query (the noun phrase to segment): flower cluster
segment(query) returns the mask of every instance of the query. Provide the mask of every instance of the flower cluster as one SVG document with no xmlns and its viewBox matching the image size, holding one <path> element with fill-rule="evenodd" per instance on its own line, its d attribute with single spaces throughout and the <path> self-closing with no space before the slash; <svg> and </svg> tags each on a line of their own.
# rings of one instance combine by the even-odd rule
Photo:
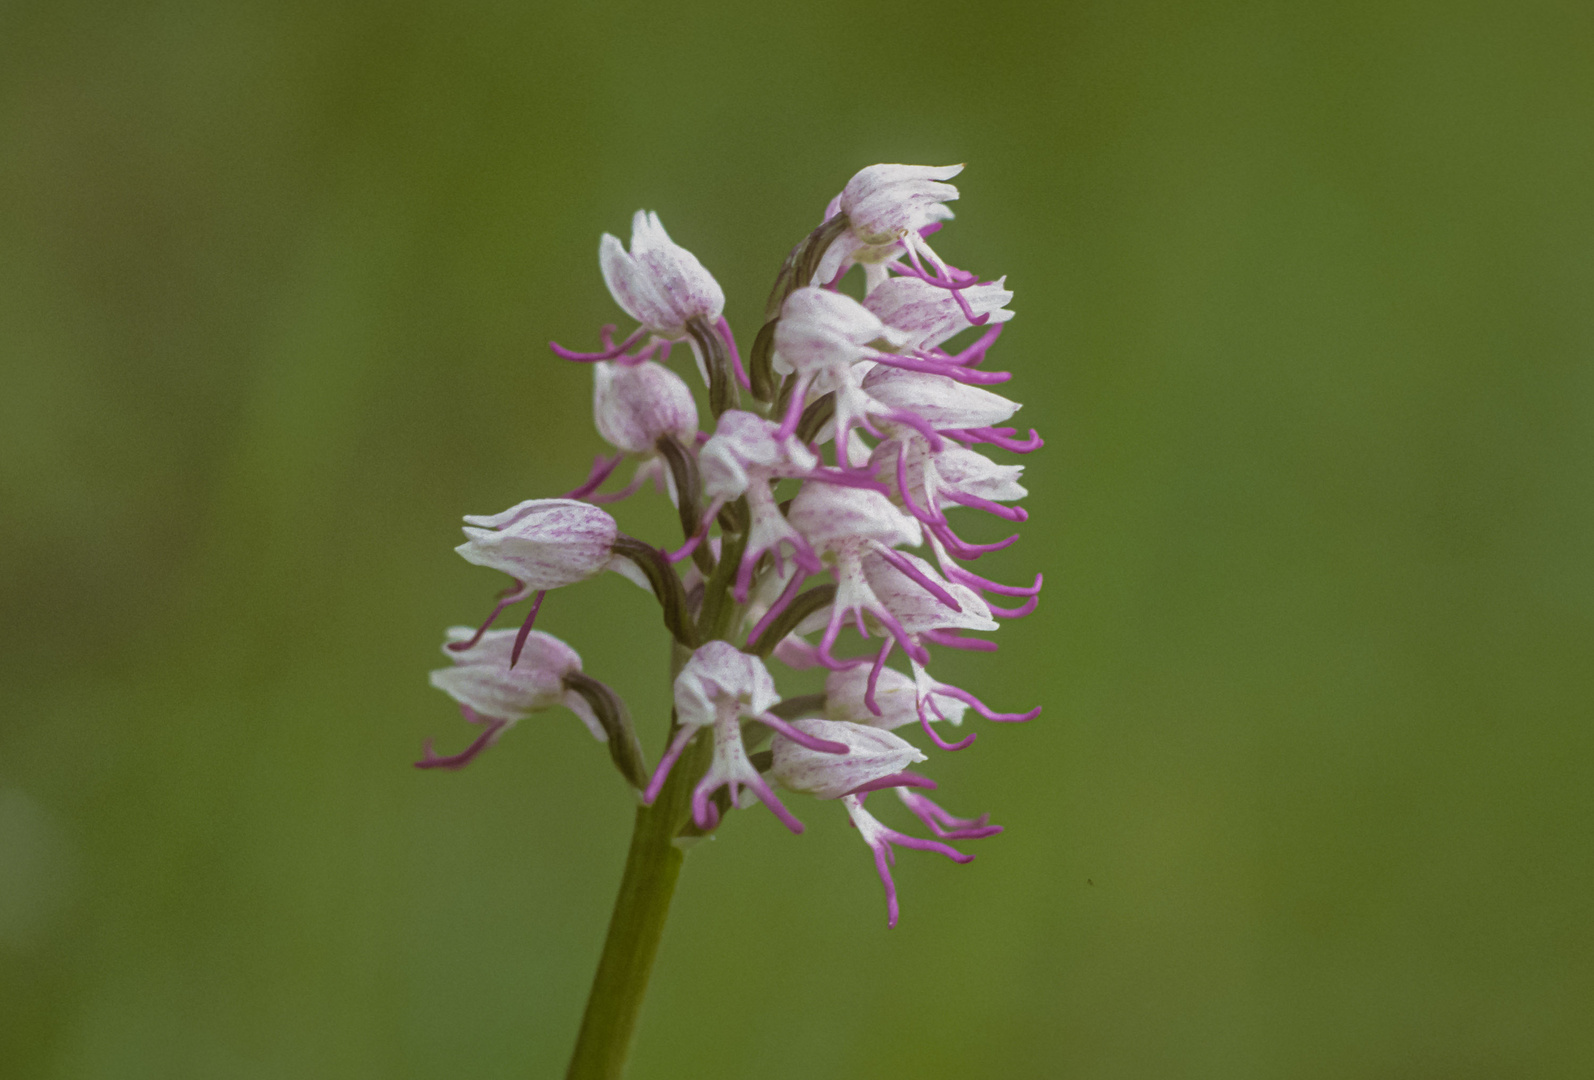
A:
<svg viewBox="0 0 1594 1080">
<path fill-rule="evenodd" d="M 562 498 L 531 500 L 492 516 L 468 517 L 461 556 L 513 579 L 480 630 L 450 629 L 444 651 L 454 663 L 431 677 L 484 732 L 464 751 L 445 758 L 427 749 L 422 768 L 459 768 L 529 713 L 561 705 L 579 716 L 649 806 L 671 782 L 691 791 L 682 836 L 710 833 L 729 811 L 759 800 L 795 833 L 804 829 L 775 789 L 840 802 L 874 856 L 894 926 L 899 907 L 890 871 L 895 846 L 935 852 L 963 863 L 973 858 L 948 844 L 1001 832 L 985 818 L 955 817 L 923 793 L 937 785 L 910 768 L 928 758 L 900 733 L 915 728 L 940 751 L 963 749 L 976 738 L 948 739 L 970 710 L 991 722 L 1027 721 L 1041 711 L 1001 712 L 931 674 L 933 648 L 995 650 L 984 634 L 1034 610 L 1041 584 L 1000 585 L 963 565 L 1018 539 L 976 543 L 954 530 L 953 513 L 967 509 L 1022 523 L 1022 465 L 991 460 L 979 447 L 1023 454 L 1041 447 L 1040 437 L 1004 426 L 1021 406 L 989 388 L 1012 378 L 983 366 L 1012 310 L 1004 279 L 984 280 L 945 261 L 927 241 L 952 215 L 957 167 L 879 165 L 856 173 L 782 267 L 745 365 L 723 312 L 725 295 L 708 270 L 666 233 L 656 214 L 636 213 L 629 248 L 604 234 L 598 258 L 609 292 L 638 327 L 616 342 L 616 327 L 604 326 L 596 352 L 550 347 L 564 359 L 593 365 L 595 427 L 614 452 L 599 455 L 587 480 Z M 573 649 L 532 627 L 546 591 L 616 570 L 654 593 L 677 648 L 673 725 L 661 761 L 646 769 L 628 714 L 614 692 L 584 673 Z M 671 551 L 625 535 L 601 505 L 629 497 L 652 481 L 677 509 L 683 539 Z M 890 789 L 934 837 L 912 836 L 881 823 L 864 804 L 870 794 Z M 687 342 L 706 389 L 713 430 L 703 433 L 692 387 L 666 363 L 678 343 Z M 795 669 L 823 669 L 825 693 L 781 697 L 769 661 Z M 489 629 L 505 607 L 529 597 L 532 607 L 519 631 Z M 636 470 L 625 485 L 605 493 L 604 486 L 629 457 Z M 862 268 L 861 300 L 840 288 L 854 265 Z M 947 344 L 970 329 L 979 334 L 955 352 Z M 900 650 L 906 671 L 888 663 Z"/>
</svg>

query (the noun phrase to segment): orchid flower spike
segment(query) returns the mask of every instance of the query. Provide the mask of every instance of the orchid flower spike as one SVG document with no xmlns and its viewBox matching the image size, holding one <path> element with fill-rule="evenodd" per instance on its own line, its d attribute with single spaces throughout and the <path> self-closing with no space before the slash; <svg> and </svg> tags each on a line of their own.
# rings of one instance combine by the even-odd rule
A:
<svg viewBox="0 0 1594 1080">
<path fill-rule="evenodd" d="M 696 650 L 677 676 L 674 687 L 678 731 L 643 795 L 644 803 L 651 804 L 687 744 L 703 728 L 711 729 L 714 742 L 712 762 L 692 795 L 693 820 L 701 829 L 713 828 L 719 815 L 710 797 L 720 788 L 729 786 L 730 806 L 741 810 L 741 788 L 749 789 L 796 834 L 802 832 L 803 825 L 789 813 L 748 758 L 741 730 L 741 718 L 754 719 L 820 752 L 846 754 L 847 746 L 806 735 L 769 711 L 779 700 L 772 677 L 762 661 L 723 641 L 711 641 Z"/>
<path fill-rule="evenodd" d="M 486 729 L 464 752 L 446 757 L 436 756 L 428 739 L 420 768 L 461 768 L 494 742 L 516 722 L 531 714 L 562 704 L 576 714 L 598 741 L 607 741 L 608 736 L 586 699 L 566 686 L 566 677 L 582 670 L 581 658 L 574 650 L 554 636 L 534 630 L 525 637 L 519 663 L 512 666 L 509 659 L 518 633 L 508 630 L 486 632 L 472 649 L 461 651 L 447 647 L 471 639 L 476 631 L 466 627 L 451 627 L 447 632 L 443 653 L 453 661 L 452 666 L 431 671 L 430 684 L 455 698 L 469 722 L 485 725 Z"/>
<path fill-rule="evenodd" d="M 1000 832 L 986 817 L 956 817 L 924 794 L 936 785 L 910 770 L 927 754 L 903 738 L 915 724 L 936 748 L 959 750 L 975 740 L 948 741 L 970 712 L 992 722 L 1023 722 L 1040 711 L 997 713 L 972 693 L 930 675 L 934 652 L 997 648 L 985 635 L 1036 609 L 1042 583 L 1006 585 L 971 572 L 963 563 L 1017 541 L 971 542 L 952 531 L 953 510 L 976 509 L 1014 524 L 1026 521 L 1024 467 L 986 456 L 985 448 L 1028 454 L 1044 443 L 1007 425 L 1021 404 L 990 389 L 1014 378 L 985 364 L 1014 311 L 1005 278 L 984 279 L 943 260 L 927 241 L 951 218 L 960 166 L 877 164 L 857 172 L 779 267 L 744 368 L 719 284 L 693 254 L 672 241 L 655 213 L 637 211 L 628 245 L 606 233 L 599 242 L 599 266 L 614 300 L 638 325 L 626 335 L 603 326 L 597 352 L 578 352 L 550 342 L 556 356 L 593 365 L 592 420 L 606 446 L 584 482 L 562 498 L 525 500 L 498 514 L 466 517 L 462 558 L 507 574 L 513 580 L 479 630 L 450 629 L 444 649 L 452 664 L 431 675 L 480 733 L 464 751 L 444 758 L 427 747 L 421 768 L 459 768 L 528 714 L 562 705 L 578 715 L 646 806 L 632 852 L 651 859 L 660 845 L 705 836 L 731 810 L 761 802 L 794 833 L 804 828 L 776 795 L 777 788 L 841 802 L 875 859 L 894 926 L 899 908 L 890 869 L 896 846 L 933 851 L 963 863 L 971 858 L 946 844 Z M 673 682 L 674 724 L 657 767 L 648 766 L 625 704 L 611 688 L 584 673 L 573 649 L 532 627 L 546 592 L 592 578 L 611 569 L 650 591 L 680 662 Z M 601 505 L 625 498 L 650 482 L 670 495 L 680 538 L 625 536 Z M 864 808 L 868 795 L 888 788 L 929 832 L 921 838 L 896 831 Z M 708 388 L 701 418 L 696 390 L 663 364 L 678 342 L 687 341 Z M 824 671 L 824 692 L 782 698 L 772 668 Z M 519 630 L 489 629 L 507 605 L 531 600 Z M 863 267 L 863 300 L 838 290 L 853 265 Z M 636 470 L 623 484 L 616 471 L 629 460 Z M 839 640 L 850 625 L 867 644 Z M 820 461 L 824 442 L 834 442 L 834 460 Z"/>
</svg>

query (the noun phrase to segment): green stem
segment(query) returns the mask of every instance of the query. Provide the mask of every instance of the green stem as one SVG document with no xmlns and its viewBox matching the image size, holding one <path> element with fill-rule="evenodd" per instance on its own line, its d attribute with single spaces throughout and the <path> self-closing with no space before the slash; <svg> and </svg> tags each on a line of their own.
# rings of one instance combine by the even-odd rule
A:
<svg viewBox="0 0 1594 1080">
<path fill-rule="evenodd" d="M 699 737 L 687 746 L 652 807 L 638 807 L 632 838 L 616 902 L 566 1080 L 616 1080 L 622 1075 L 656 953 L 660 943 L 685 851 L 674 841 L 689 818 L 691 793 L 712 752 L 712 741 Z M 675 669 L 690 655 L 677 647 Z"/>
</svg>

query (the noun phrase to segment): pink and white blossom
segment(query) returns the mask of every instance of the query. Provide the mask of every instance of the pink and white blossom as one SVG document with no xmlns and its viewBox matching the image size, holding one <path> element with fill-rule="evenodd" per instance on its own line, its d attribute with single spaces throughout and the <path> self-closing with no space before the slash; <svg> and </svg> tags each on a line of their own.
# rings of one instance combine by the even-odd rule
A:
<svg viewBox="0 0 1594 1080">
<path fill-rule="evenodd" d="M 694 651 L 673 684 L 678 730 L 643 796 L 646 804 L 656 799 L 670 771 L 690 740 L 706 727 L 713 737 L 713 757 L 706 773 L 694 788 L 692 799 L 693 818 L 700 828 L 712 828 L 719 816 L 710 798 L 720 787 L 729 787 L 731 807 L 742 809 L 741 788 L 749 789 L 794 832 L 800 833 L 804 826 L 790 814 L 749 759 L 742 739 L 741 718 L 753 719 L 815 749 L 835 754 L 847 754 L 847 746 L 807 736 L 769 711 L 779 700 L 772 677 L 762 661 L 723 641 L 711 641 Z"/>
<path fill-rule="evenodd" d="M 584 502 L 568 499 L 533 499 L 494 515 L 465 515 L 467 542 L 454 548 L 466 561 L 501 571 L 516 579 L 523 591 L 541 591 L 575 584 L 616 566 L 613 551 L 619 528 L 608 512 Z"/>
<path fill-rule="evenodd" d="M 768 775 L 785 788 L 826 800 L 889 786 L 928 786 L 923 779 L 906 772 L 908 766 L 928 759 L 920 750 L 886 729 L 859 724 L 820 719 L 799 719 L 791 725 L 807 736 L 846 746 L 848 753 L 841 755 L 819 751 L 779 733 L 772 741 L 772 766 Z"/>
<path fill-rule="evenodd" d="M 774 553 L 777 572 L 783 572 L 784 549 L 809 573 L 817 572 L 821 564 L 807 540 L 788 522 L 775 501 L 770 485 L 771 480 L 809 476 L 819 465 L 817 456 L 792 434 L 782 434 L 774 422 L 742 410 L 730 410 L 721 415 L 715 433 L 703 444 L 698 457 L 704 496 L 711 500 L 703 528 L 726 502 L 745 496 L 751 517 L 744 554 L 734 585 L 737 602 L 746 602 L 754 568 L 765 553 Z"/>
<path fill-rule="evenodd" d="M 599 742 L 609 738 L 585 699 L 566 687 L 566 676 L 583 668 L 577 652 L 554 636 L 533 630 L 521 640 L 522 651 L 512 666 L 510 656 L 516 644 L 517 632 L 508 630 L 485 632 L 468 651 L 450 647 L 476 638 L 476 631 L 466 627 L 451 627 L 443 651 L 453 665 L 430 672 L 430 683 L 456 699 L 467 719 L 487 728 L 464 752 L 446 757 L 435 755 L 428 740 L 420 768 L 458 768 L 469 762 L 516 722 L 534 713 L 563 704 L 579 717 Z"/>
<path fill-rule="evenodd" d="M 845 213 L 847 229 L 831 243 L 818 265 L 814 281 L 822 285 L 838 279 L 852 264 L 879 265 L 907 254 L 922 255 L 939 265 L 941 261 L 923 240 L 926 232 L 955 216 L 946 203 L 958 199 L 958 188 L 945 182 L 962 171 L 963 165 L 937 167 L 891 164 L 869 166 L 854 175 L 827 210 L 827 219 Z"/>
<path fill-rule="evenodd" d="M 913 677 L 888 667 L 877 670 L 868 665 L 859 665 L 829 672 L 826 681 L 826 718 L 887 729 L 894 729 L 921 722 L 918 684 Z M 936 717 L 954 725 L 961 725 L 967 706 L 961 700 L 950 698 L 940 703 L 940 715 Z"/>
<path fill-rule="evenodd" d="M 617 304 L 650 333 L 673 342 L 687 337 L 687 324 L 696 317 L 714 324 L 722 315 L 725 299 L 720 285 L 691 252 L 672 241 L 655 213 L 638 210 L 633 217 L 631 247 L 628 253 L 618 237 L 605 233 L 600 240 L 599 259 L 604 279 Z"/>
<path fill-rule="evenodd" d="M 958 333 L 975 325 L 965 314 L 952 292 L 935 286 L 918 277 L 892 277 L 868 293 L 862 304 L 885 324 L 901 334 L 903 347 L 912 351 L 935 349 Z M 1013 293 L 1005 288 L 1005 277 L 995 281 L 972 286 L 961 291 L 967 306 L 988 323 L 1000 324 L 1010 320 L 1015 313 L 1005 307 L 1012 301 Z"/>
<path fill-rule="evenodd" d="M 698 430 L 698 411 L 691 390 L 680 376 L 653 360 L 634 365 L 621 365 L 610 362 L 594 363 L 594 420 L 599 434 L 616 449 L 630 454 L 653 454 L 659 438 L 669 435 L 687 445 L 692 445 Z"/>
<path fill-rule="evenodd" d="M 805 403 L 827 393 L 836 393 L 836 417 L 832 425 L 837 432 L 849 432 L 866 413 L 854 367 L 882 356 L 877 344 L 892 348 L 902 343 L 905 336 L 889 328 L 862 304 L 845 294 L 818 288 L 799 288 L 786 299 L 774 335 L 774 368 L 778 373 L 792 375 L 794 382 L 782 432 L 793 431 Z"/>
</svg>

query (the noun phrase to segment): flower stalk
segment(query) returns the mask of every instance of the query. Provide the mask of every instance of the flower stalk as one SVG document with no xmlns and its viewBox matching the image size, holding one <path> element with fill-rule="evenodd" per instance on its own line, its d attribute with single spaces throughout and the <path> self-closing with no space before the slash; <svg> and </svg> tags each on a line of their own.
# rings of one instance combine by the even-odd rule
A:
<svg viewBox="0 0 1594 1080">
<path fill-rule="evenodd" d="M 613 1080 L 622 1076 L 686 850 L 679 836 L 689 822 L 693 787 L 706 768 L 712 748 L 707 739 L 698 738 L 689 743 L 654 803 L 636 809 L 633 831 L 616 901 L 567 1074 L 567 1080 Z M 690 653 L 676 644 L 672 650 L 672 676 L 678 672 Z M 670 739 L 675 737 L 677 726 L 672 719 Z"/>
</svg>

